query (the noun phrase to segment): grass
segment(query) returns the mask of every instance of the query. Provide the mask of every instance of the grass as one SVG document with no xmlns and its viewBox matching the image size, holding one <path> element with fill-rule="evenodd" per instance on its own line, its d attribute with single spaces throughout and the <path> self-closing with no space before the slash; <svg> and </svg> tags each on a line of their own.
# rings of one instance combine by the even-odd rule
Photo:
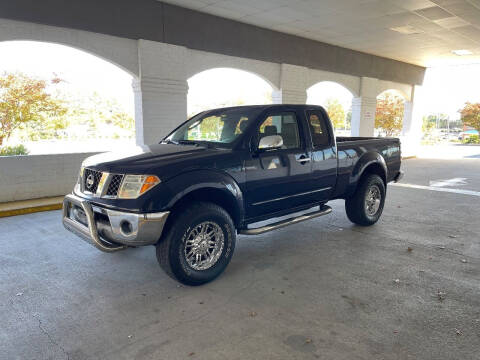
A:
<svg viewBox="0 0 480 360">
<path fill-rule="evenodd" d="M 28 149 L 23 145 L 21 143 L 20 145 L 12 146 L 6 146 L 0 147 L 0 156 L 11 156 L 28 155 L 29 153 Z"/>
</svg>

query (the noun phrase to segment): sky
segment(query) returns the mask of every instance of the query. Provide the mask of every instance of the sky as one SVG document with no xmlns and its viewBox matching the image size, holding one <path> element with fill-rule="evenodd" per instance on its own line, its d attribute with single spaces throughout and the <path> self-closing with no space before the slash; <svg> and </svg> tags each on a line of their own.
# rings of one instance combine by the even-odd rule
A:
<svg viewBox="0 0 480 360">
<path fill-rule="evenodd" d="M 245 104 L 263 104 L 272 102 L 271 96 L 272 88 L 270 84 L 258 76 L 248 72 L 229 68 L 218 68 L 201 72 L 192 77 L 188 80 L 189 90 L 187 100 L 188 114 L 193 115 L 201 111 L 223 106 L 240 105 L 240 100 L 243 100 Z"/>
<path fill-rule="evenodd" d="M 55 44 L 25 41 L 13 41 L 9 42 L 0 42 L 0 73 L 16 71 L 43 78 L 51 78 L 54 73 L 65 81 L 63 85 L 69 92 L 90 94 L 94 91 L 108 98 L 115 98 L 130 113 L 134 113 L 133 93 L 131 85 L 132 76 L 116 66 L 91 54 L 69 47 Z M 233 69 L 215 69 L 198 74 L 189 79 L 188 112 L 190 114 L 212 107 L 236 103 L 241 97 L 248 104 L 271 102 L 271 87 L 265 80 L 251 73 Z M 448 114 L 452 120 L 459 117 L 457 112 L 466 101 L 480 102 L 480 64 L 429 68 L 427 71 L 423 88 L 426 95 L 422 99 L 422 110 L 425 114 L 444 113 Z M 308 103 L 323 104 L 330 97 L 337 97 L 347 110 L 350 106 L 352 95 L 344 88 L 338 85 L 328 86 L 324 83 L 308 90 Z"/>
<path fill-rule="evenodd" d="M 351 108 L 353 96 L 351 92 L 344 87 L 336 83 L 332 82 L 325 81 L 317 84 L 311 87 L 307 91 L 307 103 L 319 105 L 326 106 L 329 99 L 337 99 L 343 107 L 346 113 Z"/>
<path fill-rule="evenodd" d="M 422 100 L 422 107 L 426 113 L 440 113 L 447 114 L 452 121 L 461 118 L 457 111 L 462 108 L 467 101 L 474 102 L 480 102 L 480 64 L 472 64 L 470 65 L 462 65 L 452 66 L 434 67 L 427 69 L 424 81 L 424 85 L 422 91 L 425 95 Z"/>
<path fill-rule="evenodd" d="M 125 71 L 98 57 L 77 49 L 61 45 L 40 42 L 24 41 L 0 42 L 0 73 L 6 72 L 22 72 L 26 74 L 45 79 L 52 79 L 54 73 L 66 82 L 61 85 L 68 91 L 79 94 L 90 94 L 95 91 L 107 98 L 115 98 L 123 105 L 125 110 L 132 114 L 134 113 L 132 82 L 132 76 Z"/>
</svg>

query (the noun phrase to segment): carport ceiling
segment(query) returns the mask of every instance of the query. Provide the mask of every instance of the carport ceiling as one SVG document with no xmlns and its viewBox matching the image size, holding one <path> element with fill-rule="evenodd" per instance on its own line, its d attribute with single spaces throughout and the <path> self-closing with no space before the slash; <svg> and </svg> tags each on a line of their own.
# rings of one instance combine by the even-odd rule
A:
<svg viewBox="0 0 480 360">
<path fill-rule="evenodd" d="M 161 0 L 164 2 L 266 28 L 390 58 L 424 66 L 430 66 L 438 64 L 473 63 L 480 62 L 480 0 Z M 457 50 L 467 50 L 464 55 L 453 54 Z"/>
</svg>

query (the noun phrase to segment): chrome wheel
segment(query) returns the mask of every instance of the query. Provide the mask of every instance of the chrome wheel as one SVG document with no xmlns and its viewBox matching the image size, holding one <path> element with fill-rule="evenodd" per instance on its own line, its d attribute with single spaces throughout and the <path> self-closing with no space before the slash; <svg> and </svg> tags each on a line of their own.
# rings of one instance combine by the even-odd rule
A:
<svg viewBox="0 0 480 360">
<path fill-rule="evenodd" d="M 188 265 L 195 270 L 199 271 L 209 269 L 217 262 L 221 255 L 223 250 L 225 241 L 223 232 L 220 226 L 213 222 L 208 221 L 199 224 L 190 231 L 185 242 L 184 253 L 185 258 Z"/>
<path fill-rule="evenodd" d="M 365 202 L 365 207 L 366 213 L 370 216 L 375 216 L 378 211 L 380 207 L 381 201 L 381 193 L 379 187 L 376 185 L 372 185 L 368 190 L 366 195 Z"/>
</svg>

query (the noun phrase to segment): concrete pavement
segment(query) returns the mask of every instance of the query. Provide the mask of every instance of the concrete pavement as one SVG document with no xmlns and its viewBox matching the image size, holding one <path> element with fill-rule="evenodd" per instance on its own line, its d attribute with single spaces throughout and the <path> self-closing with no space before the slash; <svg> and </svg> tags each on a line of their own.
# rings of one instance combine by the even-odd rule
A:
<svg viewBox="0 0 480 360">
<path fill-rule="evenodd" d="M 377 225 L 367 228 L 355 226 L 346 219 L 342 201 L 332 201 L 333 214 L 256 237 L 239 236 L 232 262 L 222 276 L 212 283 L 196 288 L 181 286 L 163 274 L 157 264 L 153 247 L 134 249 L 112 254 L 104 254 L 64 230 L 61 224 L 59 210 L 0 219 L 0 358 L 13 359 L 341 359 L 478 359 L 480 344 L 480 232 L 478 197 L 391 186 L 388 190 L 388 197 L 383 217 Z M 469 178 L 467 187 L 479 191 L 480 161 L 472 160 L 464 167 L 442 161 L 427 163 L 414 159 L 405 161 L 406 183 L 429 182 L 428 177 Z"/>
</svg>

